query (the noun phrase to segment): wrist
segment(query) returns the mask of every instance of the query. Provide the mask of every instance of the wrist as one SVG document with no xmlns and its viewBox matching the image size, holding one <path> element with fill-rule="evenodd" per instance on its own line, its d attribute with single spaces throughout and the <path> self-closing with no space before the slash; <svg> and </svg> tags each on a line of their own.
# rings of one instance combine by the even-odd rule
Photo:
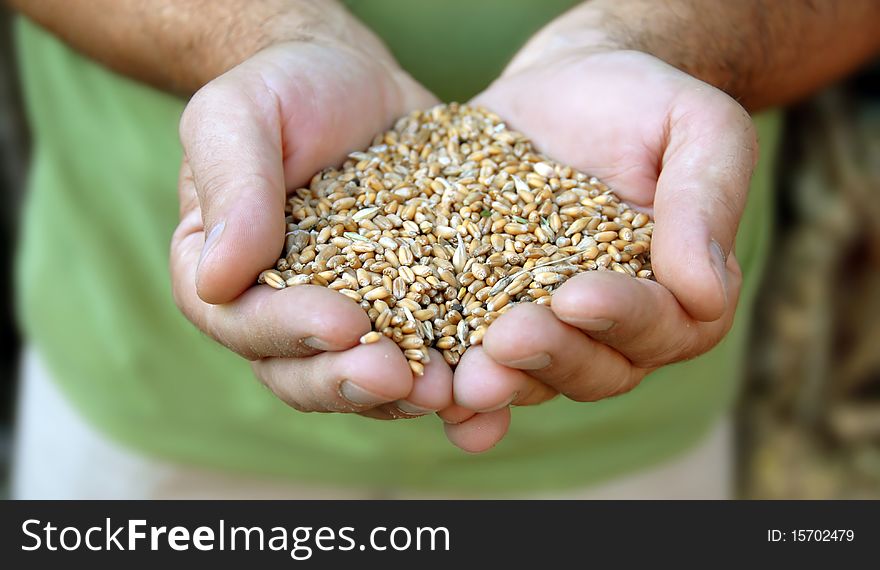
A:
<svg viewBox="0 0 880 570">
<path fill-rule="evenodd" d="M 549 62 L 557 62 L 576 57 L 584 57 L 597 53 L 627 49 L 607 30 L 604 14 L 589 2 L 573 9 L 554 20 L 537 32 L 515 56 L 505 69 L 502 75 L 512 75 L 529 68 L 543 65 Z"/>
<path fill-rule="evenodd" d="M 389 53 L 382 42 L 363 24 L 336 0 L 289 0 L 284 3 L 284 9 L 273 16 L 265 17 L 254 31 L 256 48 L 253 53 L 279 43 L 306 42 L 327 45 L 353 47 L 372 56 L 391 57 Z"/>
<path fill-rule="evenodd" d="M 381 41 L 377 38 L 336 0 L 286 0 L 282 2 L 264 2 L 254 3 L 251 9 L 239 11 L 234 24 L 219 27 L 216 32 L 206 32 L 199 37 L 192 49 L 191 65 L 183 67 L 176 82 L 183 87 L 182 91 L 193 91 L 260 52 L 281 44 L 307 44 L 356 51 L 381 62 L 393 62 L 393 58 Z M 231 23 L 233 18 L 221 18 Z"/>
<path fill-rule="evenodd" d="M 678 2 L 673 10 L 669 5 L 655 3 L 649 0 L 632 0 L 625 2 L 614 0 L 593 0 L 581 4 L 553 21 L 538 32 L 514 58 L 504 73 L 511 74 L 530 68 L 611 52 L 638 52 L 658 59 L 694 77 L 737 96 L 742 96 L 744 90 L 743 77 L 748 74 L 740 70 L 745 64 L 733 64 L 720 58 L 713 59 L 704 57 L 702 52 L 691 49 L 692 41 L 683 41 L 681 37 L 691 37 L 693 24 L 700 16 L 691 2 Z"/>
</svg>

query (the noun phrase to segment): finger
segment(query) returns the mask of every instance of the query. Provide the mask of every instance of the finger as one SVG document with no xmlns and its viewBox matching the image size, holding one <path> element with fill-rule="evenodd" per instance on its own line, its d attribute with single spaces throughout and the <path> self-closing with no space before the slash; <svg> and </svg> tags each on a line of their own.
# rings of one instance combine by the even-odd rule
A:
<svg viewBox="0 0 880 570">
<path fill-rule="evenodd" d="M 452 371 L 439 352 L 433 349 L 429 349 L 429 361 L 425 366 L 423 375 L 414 378 L 411 392 L 403 399 L 382 406 L 372 411 L 371 417 L 385 419 L 412 418 L 432 413 L 449 407 L 452 403 Z"/>
<path fill-rule="evenodd" d="M 453 382 L 453 372 L 440 353 L 436 350 L 430 348 L 429 353 L 430 359 L 424 370 L 423 376 L 415 377 L 412 390 L 405 398 L 395 403 L 398 409 L 409 415 L 422 415 L 440 410 L 449 407 L 453 402 L 452 390 Z"/>
<path fill-rule="evenodd" d="M 207 237 L 198 282 L 199 295 L 208 303 L 228 302 L 251 284 L 259 271 L 271 265 L 281 250 L 283 238 L 285 188 L 304 183 L 322 167 L 340 162 L 347 153 L 366 144 L 391 121 L 413 108 L 425 108 L 437 100 L 402 71 L 389 70 L 383 63 L 360 54 L 313 45 L 299 44 L 271 47 L 206 86 L 189 102 L 181 120 L 180 131 L 186 157 L 190 161 L 202 211 Z M 357 97 L 351 97 L 352 89 L 359 89 Z"/>
<path fill-rule="evenodd" d="M 591 337 L 621 353 L 635 365 L 642 368 L 652 368 L 694 357 L 707 351 L 720 341 L 732 324 L 736 301 L 742 276 L 734 266 L 735 262 L 732 256 L 728 261 L 730 272 L 727 304 L 730 308 L 720 319 L 710 322 L 695 321 L 681 306 L 669 290 L 659 283 L 642 279 L 636 279 L 614 272 L 590 272 L 572 278 L 553 294 L 552 311 L 558 319 L 584 331 Z M 487 333 L 488 342 L 493 341 Z"/>
<path fill-rule="evenodd" d="M 482 453 L 492 448 L 506 435 L 510 422 L 510 409 L 506 406 L 498 410 L 486 413 L 477 413 L 469 419 L 457 424 L 444 424 L 444 430 L 450 442 L 465 451 L 471 453 Z"/>
<path fill-rule="evenodd" d="M 256 374 L 277 396 L 289 405 L 301 411 L 334 412 L 361 412 L 405 397 L 411 392 L 413 381 L 411 370 L 399 348 L 389 339 L 384 338 L 372 344 L 359 345 L 349 350 L 334 353 L 328 352 L 301 359 L 270 358 L 254 362 L 253 367 Z"/>
<path fill-rule="evenodd" d="M 257 359 L 271 356 L 284 357 L 307 356 L 323 350 L 343 350 L 357 345 L 360 337 L 371 329 L 369 318 L 354 301 L 336 292 L 322 287 L 303 285 L 276 290 L 266 286 L 252 287 L 233 302 L 223 305 L 208 305 L 197 295 L 194 281 L 195 261 L 199 255 L 202 234 L 192 214 L 187 214 L 172 239 L 171 258 L 172 287 L 176 304 L 196 326 L 219 342 L 248 359 Z"/>
<path fill-rule="evenodd" d="M 726 261 L 733 249 L 735 236 L 746 200 L 750 179 L 758 155 L 755 129 L 746 111 L 720 91 L 690 93 L 674 107 L 669 124 L 668 144 L 663 156 L 654 205 L 655 224 L 651 249 L 652 267 L 659 281 L 669 289 L 692 317 L 701 321 L 714 321 L 726 311 L 730 276 Z"/>
<path fill-rule="evenodd" d="M 278 102 L 270 91 L 254 81 L 247 85 L 233 73 L 213 82 L 198 92 L 189 103 L 181 119 L 180 136 L 199 202 L 206 235 L 197 274 L 198 295 L 207 303 L 222 303 L 232 300 L 253 283 L 258 273 L 273 264 L 281 250 L 284 233 L 284 207 L 286 195 Z"/>
<path fill-rule="evenodd" d="M 456 369 L 453 384 L 453 392 L 455 403 L 470 410 L 482 412 L 490 412 L 507 406 L 514 402 L 519 405 L 527 405 L 536 404 L 550 399 L 556 395 L 555 391 L 521 371 L 503 366 L 488 356 L 482 346 L 471 346 L 463 355 Z"/>
<path fill-rule="evenodd" d="M 647 371 L 634 368 L 626 358 L 613 349 L 588 337 L 579 330 L 560 321 L 549 308 L 533 304 L 521 304 L 499 317 L 489 328 L 483 340 L 483 350 L 492 360 L 509 368 L 517 369 L 576 401 L 594 401 L 620 394 L 635 387 Z"/>
<path fill-rule="evenodd" d="M 317 286 L 301 285 L 278 291 L 267 287 L 257 287 L 247 291 L 235 301 L 222 305 L 202 305 L 201 309 L 206 311 L 205 331 L 222 344 L 249 359 L 271 357 L 300 357 L 314 354 L 319 351 L 336 351 L 348 349 L 358 344 L 360 337 L 371 330 L 371 324 L 367 315 L 354 301 L 332 290 Z"/>
<path fill-rule="evenodd" d="M 438 411 L 437 415 L 446 423 L 453 424 L 461 423 L 474 416 L 477 412 L 463 407 L 454 403 L 453 404 L 443 409 Z"/>
</svg>

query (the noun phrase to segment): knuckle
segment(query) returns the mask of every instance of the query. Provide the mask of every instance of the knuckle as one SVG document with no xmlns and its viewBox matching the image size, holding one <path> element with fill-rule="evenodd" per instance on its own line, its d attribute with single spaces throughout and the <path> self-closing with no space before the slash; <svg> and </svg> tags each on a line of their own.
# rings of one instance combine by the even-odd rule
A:
<svg viewBox="0 0 880 570">
<path fill-rule="evenodd" d="M 697 337 L 697 341 L 687 340 L 680 338 L 668 339 L 668 344 L 651 351 L 638 354 L 632 355 L 630 359 L 633 365 L 642 368 L 656 368 L 696 357 L 703 352 L 698 344 L 704 342 Z"/>
<path fill-rule="evenodd" d="M 594 402 L 610 398 L 624 394 L 630 391 L 636 387 L 644 376 L 642 369 L 631 367 L 610 377 L 603 377 L 602 382 L 593 382 L 588 389 L 566 395 L 571 399 L 578 402 Z"/>
<path fill-rule="evenodd" d="M 562 392 L 571 400 L 580 403 L 594 402 L 603 399 L 592 392 L 575 391 L 577 392 Z"/>
<path fill-rule="evenodd" d="M 733 197 L 724 192 L 709 195 L 714 207 L 711 209 L 719 213 L 715 221 L 716 224 L 720 222 L 722 226 L 728 233 L 723 235 L 732 238 L 739 221 L 744 203 L 734 199 Z"/>
<path fill-rule="evenodd" d="M 302 403 L 297 400 L 293 399 L 286 399 L 288 400 L 283 400 L 288 406 L 299 412 L 304 413 L 312 413 L 316 411 L 313 407 Z"/>
<path fill-rule="evenodd" d="M 201 171 L 195 174 L 194 180 L 197 194 L 200 200 L 200 204 L 203 210 L 203 215 L 208 215 L 212 206 L 215 202 L 217 198 L 222 196 L 226 190 L 232 189 L 236 187 L 245 187 L 244 181 L 240 184 L 236 184 L 236 174 L 221 163 L 206 163 L 201 165 Z"/>
<path fill-rule="evenodd" d="M 649 353 L 638 354 L 631 357 L 631 361 L 634 366 L 644 369 L 652 369 L 679 362 L 693 359 L 707 352 L 716 346 L 730 328 L 729 324 L 725 323 L 722 330 L 718 333 L 706 331 L 704 327 L 697 327 L 701 331 L 689 336 L 679 335 L 667 337 L 665 346 L 659 347 Z"/>
<path fill-rule="evenodd" d="M 278 390 L 270 386 L 270 390 L 288 406 L 301 413 L 312 413 L 318 411 L 312 403 L 302 401 L 299 399 L 293 397 L 285 391 Z"/>
<path fill-rule="evenodd" d="M 647 374 L 645 369 L 634 367 L 630 367 L 627 372 L 622 375 L 619 384 L 614 389 L 610 396 L 618 396 L 629 392 L 636 388 Z"/>
<path fill-rule="evenodd" d="M 217 102 L 222 100 L 224 96 L 221 89 L 216 82 L 209 82 L 195 92 L 188 102 L 183 111 L 179 126 L 181 138 L 185 145 L 194 137 L 200 128 L 202 128 L 205 122 L 206 115 L 211 114 L 216 107 Z"/>
<path fill-rule="evenodd" d="M 541 404 L 554 398 L 560 393 L 551 387 L 539 382 L 533 382 L 526 388 L 520 391 L 516 399 L 513 404 L 519 406 L 527 406 Z"/>
<path fill-rule="evenodd" d="M 726 113 L 724 117 L 726 123 L 731 125 L 731 132 L 737 136 L 741 144 L 742 158 L 745 164 L 743 165 L 750 173 L 757 163 L 759 145 L 757 128 L 748 112 L 739 104 L 733 101 L 727 107 Z"/>
<path fill-rule="evenodd" d="M 202 116 L 204 115 L 209 105 L 212 98 L 212 87 L 210 83 L 197 90 L 185 107 L 181 116 L 179 127 L 179 135 L 185 147 L 191 142 L 196 132 L 200 125 Z"/>
<path fill-rule="evenodd" d="M 251 363 L 252 370 L 258 381 L 271 391 L 274 395 L 288 406 L 299 412 L 308 413 L 320 411 L 313 398 L 305 397 L 301 390 L 296 389 L 297 383 L 295 379 L 296 375 L 293 370 L 289 375 L 285 374 L 286 378 L 283 382 L 278 378 L 279 370 L 267 367 L 263 361 L 256 361 Z"/>
<path fill-rule="evenodd" d="M 586 372 L 571 372 L 562 379 L 558 385 L 559 391 L 572 401 L 585 403 L 598 401 L 608 397 L 610 390 L 608 386 L 609 380 L 606 375 L 587 374 Z M 617 380 L 612 380 L 612 386 L 617 386 Z"/>
<path fill-rule="evenodd" d="M 575 401 L 591 401 L 593 390 L 591 387 L 591 380 L 586 370 L 578 368 L 570 367 L 562 369 L 555 367 L 548 371 L 554 378 L 553 384 L 556 389 L 567 397 Z"/>
<path fill-rule="evenodd" d="M 197 327 L 214 340 L 225 347 L 246 359 L 252 361 L 258 361 L 262 356 L 256 348 L 256 340 L 253 336 L 243 338 L 234 332 L 235 327 L 225 326 L 230 318 L 224 307 L 219 305 L 206 305 L 201 323 L 195 323 Z"/>
<path fill-rule="evenodd" d="M 276 394 L 287 406 L 299 412 L 304 413 L 314 413 L 318 411 L 313 405 L 307 404 L 294 399 L 281 397 Z"/>
<path fill-rule="evenodd" d="M 613 395 L 609 390 L 595 386 L 591 386 L 586 389 L 582 388 L 574 391 L 563 392 L 568 398 L 575 402 L 584 403 L 597 402 Z"/>
<path fill-rule="evenodd" d="M 171 273 L 171 289 L 173 301 L 178 308 L 189 321 L 199 327 L 194 310 L 187 301 L 187 296 L 184 291 L 184 286 L 180 277 L 176 275 L 176 272 L 172 266 Z"/>
</svg>

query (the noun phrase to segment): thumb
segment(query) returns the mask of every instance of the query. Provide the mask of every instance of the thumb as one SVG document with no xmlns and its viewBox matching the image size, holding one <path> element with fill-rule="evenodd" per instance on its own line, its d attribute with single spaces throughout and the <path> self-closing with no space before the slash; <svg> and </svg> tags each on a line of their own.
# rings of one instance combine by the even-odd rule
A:
<svg viewBox="0 0 880 570">
<path fill-rule="evenodd" d="M 285 191 L 280 128 L 277 107 L 269 91 L 251 87 L 246 91 L 227 76 L 199 91 L 186 108 L 181 120 L 180 133 L 186 159 L 190 166 L 204 225 L 205 239 L 197 271 L 197 288 L 199 297 L 206 302 L 216 304 L 231 301 L 254 283 L 259 272 L 273 264 L 283 246 Z"/>
<path fill-rule="evenodd" d="M 750 180 L 757 158 L 757 145 L 754 127 L 746 111 L 721 91 L 697 93 L 699 100 L 682 103 L 669 120 L 668 143 L 664 153 L 654 201 L 655 223 L 651 249 L 652 268 L 659 282 L 668 288 L 691 316 L 700 321 L 718 320 L 735 300 L 735 295 L 729 295 L 728 281 L 735 280 L 728 270 L 728 259 L 732 254 L 737 229 L 745 204 Z"/>
</svg>

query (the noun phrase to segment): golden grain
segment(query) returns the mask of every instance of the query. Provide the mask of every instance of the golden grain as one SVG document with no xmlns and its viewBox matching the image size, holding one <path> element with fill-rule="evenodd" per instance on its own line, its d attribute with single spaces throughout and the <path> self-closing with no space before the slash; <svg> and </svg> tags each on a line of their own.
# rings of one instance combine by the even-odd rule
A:
<svg viewBox="0 0 880 570">
<path fill-rule="evenodd" d="M 375 331 L 371 331 L 360 337 L 359 344 L 369 344 L 374 343 L 380 340 L 382 336 L 379 332 Z"/>
<path fill-rule="evenodd" d="M 481 343 L 489 325 L 519 301 L 550 305 L 553 292 L 570 277 L 582 271 L 609 270 L 643 278 L 653 278 L 649 257 L 653 223 L 648 215 L 631 210 L 600 181 L 539 154 L 522 134 L 509 130 L 498 116 L 481 109 L 452 103 L 412 113 L 398 120 L 392 129 L 376 136 L 368 149 L 351 153 L 341 168 L 326 168 L 288 196 L 284 252 L 272 269 L 261 272 L 257 280 L 277 289 L 308 283 L 332 288 L 362 305 L 374 328 L 359 340 L 366 345 L 385 336 L 399 345 L 415 376 L 421 376 L 430 360 L 427 347 L 437 348 L 450 366 L 455 366 L 468 346 Z"/>
</svg>

